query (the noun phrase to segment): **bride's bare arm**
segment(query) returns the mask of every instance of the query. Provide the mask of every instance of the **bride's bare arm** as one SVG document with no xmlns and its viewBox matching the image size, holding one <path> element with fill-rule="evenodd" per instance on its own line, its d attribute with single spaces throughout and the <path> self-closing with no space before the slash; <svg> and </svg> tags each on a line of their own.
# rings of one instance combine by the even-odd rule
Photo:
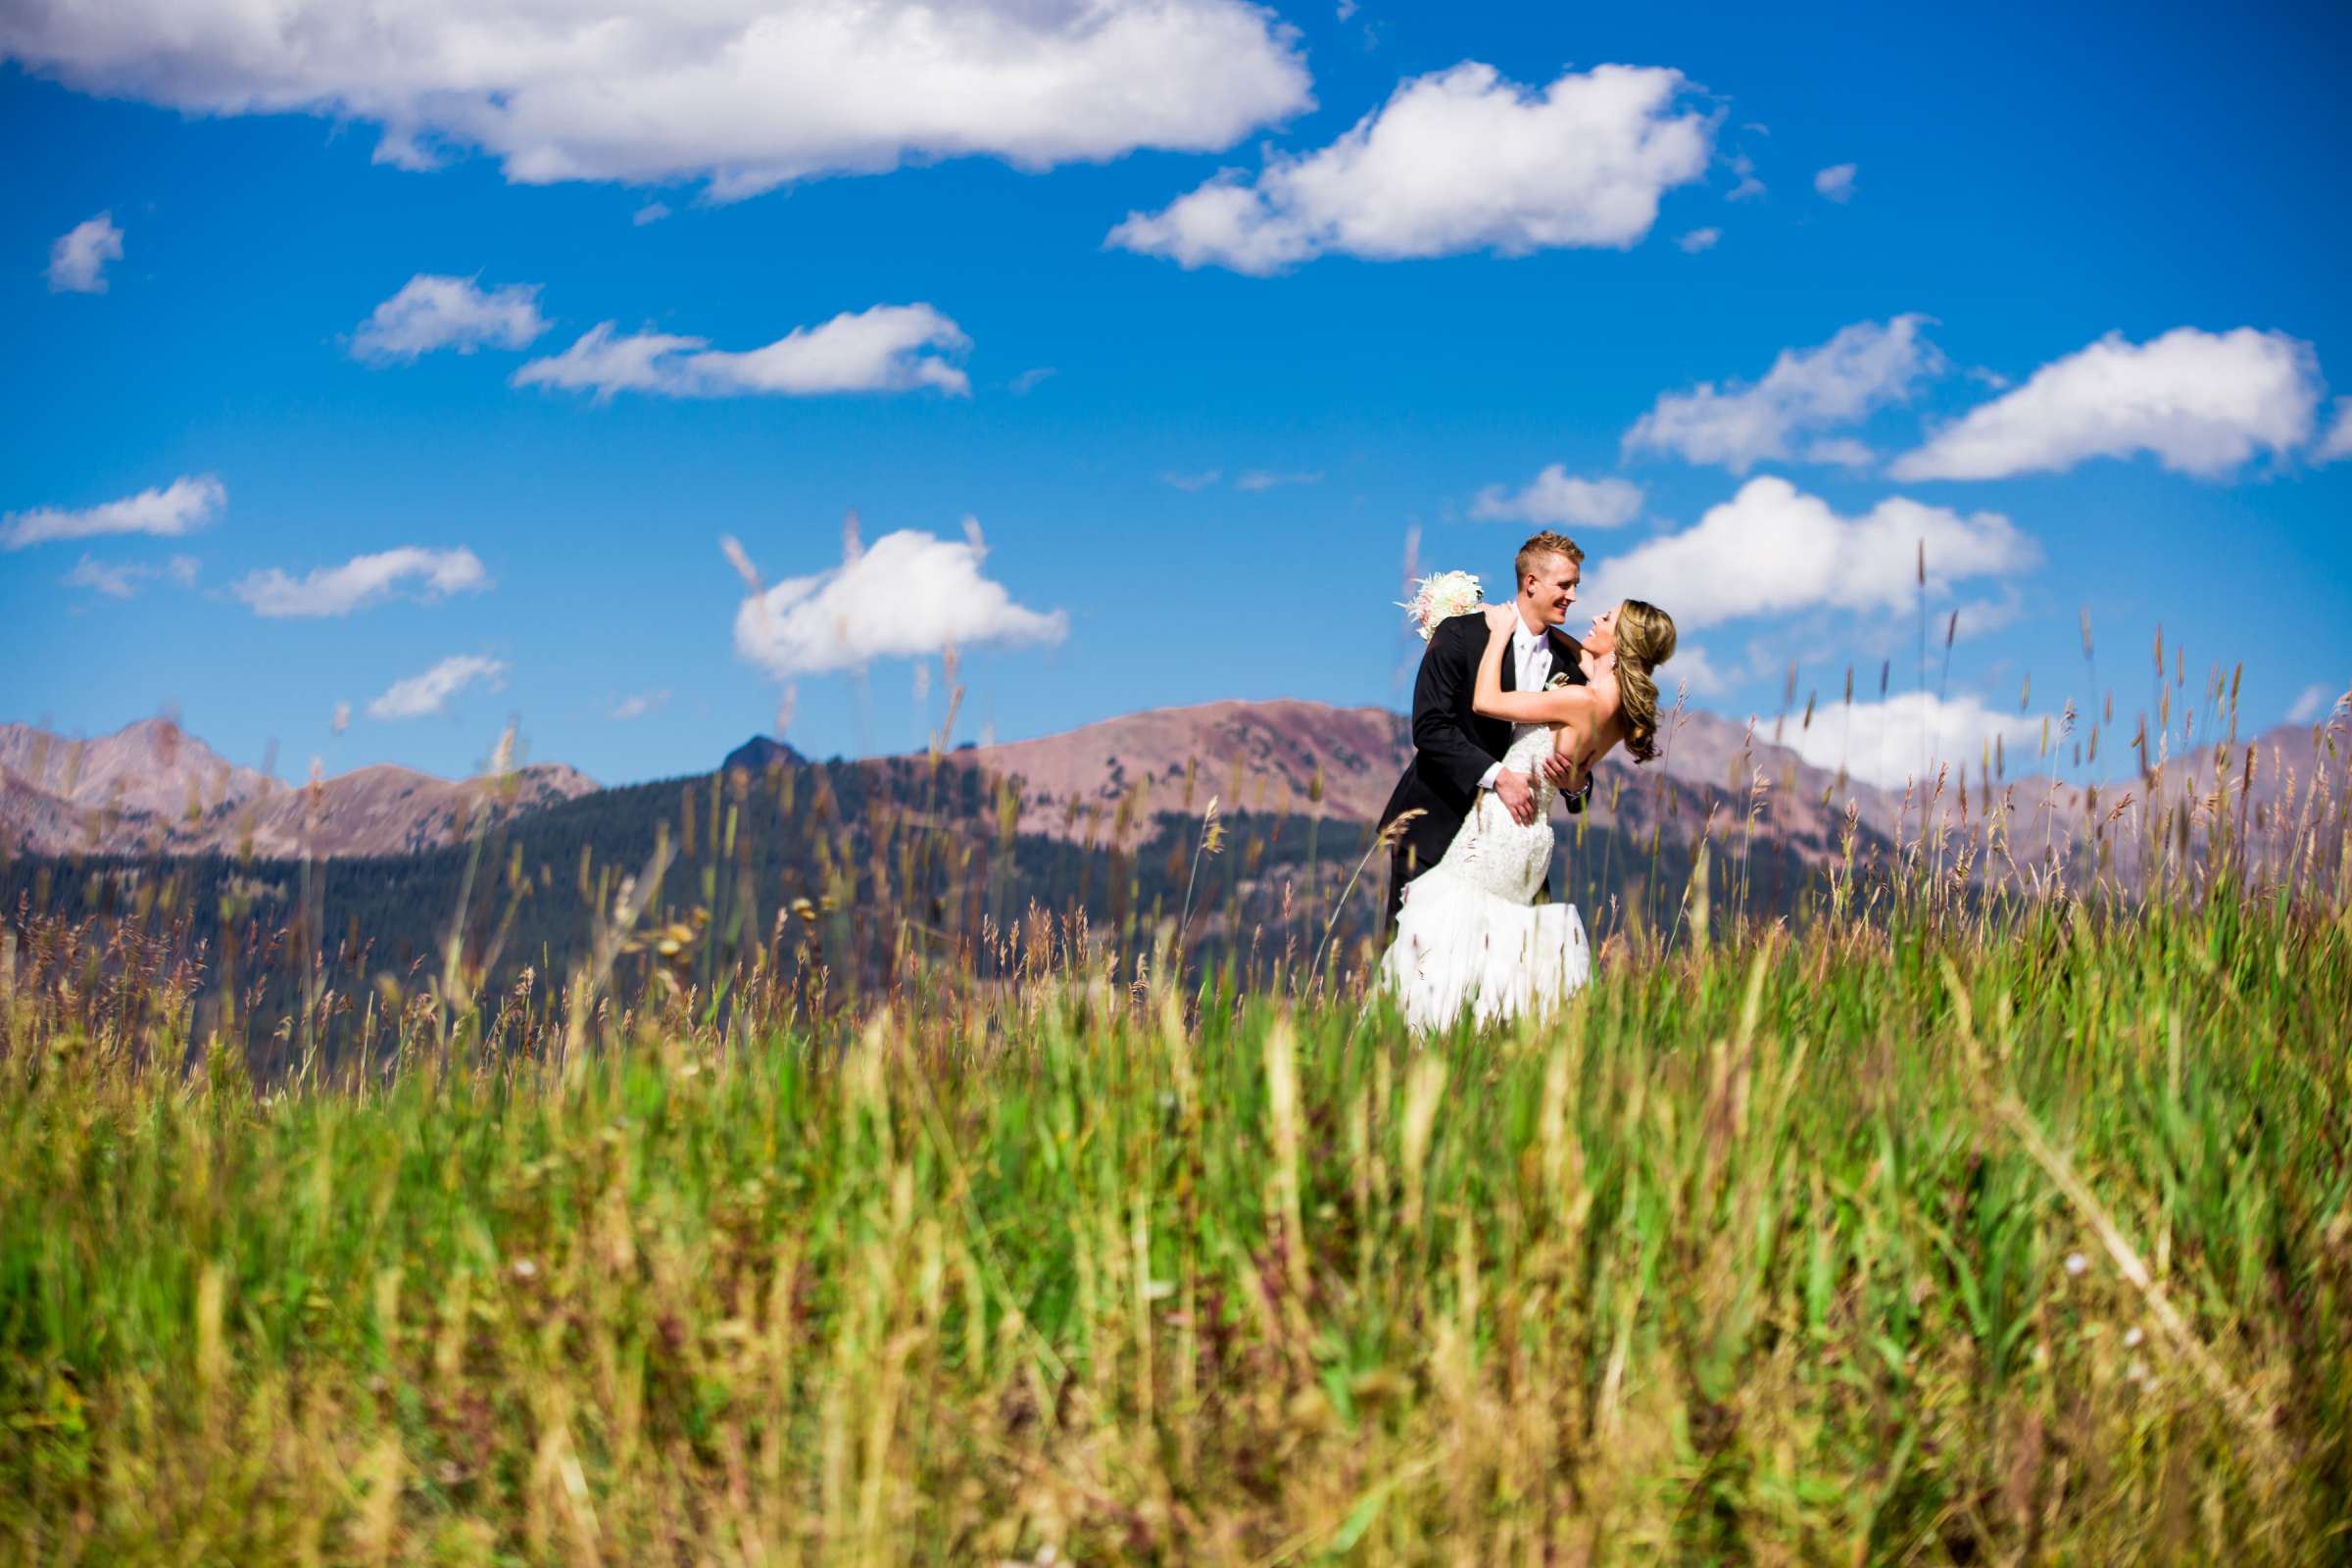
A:
<svg viewBox="0 0 2352 1568">
<path fill-rule="evenodd" d="M 1477 671 L 1472 707 L 1478 714 L 1524 723 L 1560 723 L 1580 714 L 1585 694 L 1575 687 L 1534 692 L 1504 692 L 1499 679 L 1502 657 L 1510 642 L 1508 622 L 1499 616 L 1491 616 L 1488 641 Z"/>
</svg>

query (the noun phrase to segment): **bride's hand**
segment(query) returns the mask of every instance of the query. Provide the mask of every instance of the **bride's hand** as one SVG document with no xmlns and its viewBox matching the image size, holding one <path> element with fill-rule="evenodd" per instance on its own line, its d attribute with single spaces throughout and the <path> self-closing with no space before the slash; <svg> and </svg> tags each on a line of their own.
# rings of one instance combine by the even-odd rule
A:
<svg viewBox="0 0 2352 1568">
<path fill-rule="evenodd" d="M 1518 613 L 1515 603 L 1490 604 L 1485 607 L 1485 619 L 1490 632 L 1508 633 Z"/>
</svg>

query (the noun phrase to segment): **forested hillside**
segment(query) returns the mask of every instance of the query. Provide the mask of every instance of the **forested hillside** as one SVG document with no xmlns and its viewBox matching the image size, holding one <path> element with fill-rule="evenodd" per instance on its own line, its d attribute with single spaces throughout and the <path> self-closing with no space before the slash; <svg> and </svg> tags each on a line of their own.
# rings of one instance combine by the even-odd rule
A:
<svg viewBox="0 0 2352 1568">
<path fill-rule="evenodd" d="M 638 941 L 612 959 L 624 980 L 659 970 L 707 994 L 739 965 L 758 965 L 845 1001 L 900 966 L 944 963 L 985 978 L 1004 969 L 1011 927 L 1046 916 L 1127 967 L 1180 934 L 1193 963 L 1299 964 L 1331 934 L 1331 952 L 1351 962 L 1376 926 L 1386 886 L 1385 855 L 1373 854 L 1344 905 L 1339 897 L 1373 842 L 1371 825 L 1298 813 L 1161 814 L 1147 824 L 1114 812 L 1097 834 L 1075 839 L 1020 831 L 1012 786 L 970 767 L 902 759 L 867 762 L 791 762 L 611 789 L 487 824 L 463 844 L 414 855 L 303 861 L 261 858 L 19 857 L 0 868 L 0 895 L 24 941 L 57 941 L 63 924 L 86 921 L 93 956 L 116 942 L 118 963 L 186 965 L 203 1034 L 232 995 L 257 1046 L 309 997 L 321 1035 L 343 1035 L 392 981 L 404 998 L 423 988 L 511 991 L 526 973 L 541 991 L 594 958 L 596 935 L 627 895 L 639 906 Z M 1553 890 L 1583 906 L 1596 940 L 1628 918 L 1671 919 L 1691 872 L 1691 840 L 1565 817 Z M 1759 839 L 1744 880 L 1737 858 L 1721 862 L 1726 893 L 1764 913 L 1786 908 L 1820 878 L 1795 850 Z"/>
</svg>

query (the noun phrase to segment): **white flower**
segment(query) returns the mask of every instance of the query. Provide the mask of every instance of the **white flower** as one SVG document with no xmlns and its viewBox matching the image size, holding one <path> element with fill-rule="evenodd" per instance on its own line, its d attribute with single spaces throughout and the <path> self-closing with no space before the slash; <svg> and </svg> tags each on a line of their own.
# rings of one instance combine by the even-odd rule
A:
<svg viewBox="0 0 2352 1568">
<path fill-rule="evenodd" d="M 2065 1271 L 2071 1276 L 2081 1277 L 2086 1270 L 2089 1264 L 2083 1254 L 2078 1251 L 2067 1254 L 2064 1260 Z"/>
<path fill-rule="evenodd" d="M 1418 580 L 1413 600 L 1399 605 L 1408 612 L 1408 618 L 1425 642 L 1432 637 L 1438 624 L 1454 615 L 1470 612 L 1484 600 L 1479 576 L 1457 570 L 1432 574 Z"/>
<path fill-rule="evenodd" d="M 2127 1348 L 2137 1348 L 2144 1340 L 2143 1330 L 2135 1326 L 2126 1333 L 2123 1343 Z"/>
</svg>

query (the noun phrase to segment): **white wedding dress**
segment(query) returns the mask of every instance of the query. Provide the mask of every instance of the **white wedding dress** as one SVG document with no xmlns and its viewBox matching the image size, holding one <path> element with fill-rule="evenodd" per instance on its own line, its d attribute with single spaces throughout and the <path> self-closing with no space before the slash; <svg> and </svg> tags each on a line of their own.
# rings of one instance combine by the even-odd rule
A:
<svg viewBox="0 0 2352 1568">
<path fill-rule="evenodd" d="M 1395 939 L 1381 960 L 1381 983 L 1399 999 L 1409 1027 L 1418 1035 L 1448 1026 L 1468 1007 L 1480 1024 L 1551 1011 L 1589 980 L 1592 961 L 1586 932 L 1573 905 L 1532 903 L 1544 879 L 1555 842 L 1548 812 L 1556 792 L 1540 771 L 1554 740 L 1548 726 L 1531 726 L 1514 739 L 1501 761 L 1504 768 L 1533 774 L 1538 808 L 1534 822 L 1521 826 L 1492 791 L 1480 790 L 1474 808 L 1439 861 L 1406 885 Z"/>
</svg>

